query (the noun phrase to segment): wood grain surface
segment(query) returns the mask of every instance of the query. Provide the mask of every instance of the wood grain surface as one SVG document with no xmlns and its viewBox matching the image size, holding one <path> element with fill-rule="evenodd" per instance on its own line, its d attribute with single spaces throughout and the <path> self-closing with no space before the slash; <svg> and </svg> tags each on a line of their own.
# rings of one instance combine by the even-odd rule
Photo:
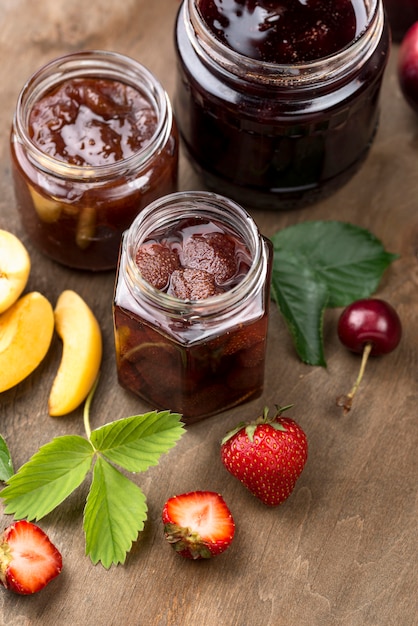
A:
<svg viewBox="0 0 418 626">
<path fill-rule="evenodd" d="M 405 328 L 402 343 L 394 353 L 371 361 L 351 415 L 344 417 L 335 405 L 335 396 L 350 389 L 360 361 L 341 346 L 335 334 L 339 310 L 327 311 L 324 322 L 324 339 L 328 368 L 309 367 L 298 360 L 282 318 L 273 304 L 270 323 L 265 391 L 261 399 L 190 426 L 181 441 L 159 464 L 135 479 L 147 495 L 150 516 L 124 565 L 107 570 L 91 563 L 84 553 L 82 513 L 86 493 L 83 487 L 40 523 L 63 553 L 64 573 L 34 597 L 20 597 L 0 590 L 0 625 L 175 626 L 412 626 L 418 624 L 417 588 L 418 366 L 418 119 L 402 100 L 396 77 L 397 46 L 393 46 L 383 86 L 381 121 L 369 158 L 355 178 L 334 196 L 307 209 L 287 213 L 251 212 L 263 233 L 269 235 L 290 224 L 312 219 L 339 219 L 370 229 L 390 251 L 401 255 L 385 275 L 378 293 L 397 307 Z M 54 304 L 63 288 L 74 289 L 89 303 L 100 321 L 104 337 L 103 371 L 92 409 L 92 427 L 149 409 L 139 400 L 119 387 L 116 378 L 111 309 L 114 278 L 112 271 L 96 275 L 68 270 L 44 258 L 23 233 L 15 208 L 9 161 L 9 129 L 18 93 L 28 76 L 46 62 L 70 51 L 96 48 L 114 50 L 135 57 L 156 74 L 171 96 L 174 83 L 173 27 L 178 0 L 100 0 L 0 0 L 0 227 L 18 234 L 31 252 L 32 268 L 27 290 L 39 290 Z M 293 494 L 284 505 L 274 509 L 264 507 L 224 470 L 219 461 L 219 442 L 226 429 L 276 403 L 295 405 L 291 414 L 307 432 L 310 447 L 309 460 Z M 0 432 L 9 444 L 16 469 L 53 436 L 83 433 L 82 408 L 61 419 L 47 416 L 47 396 L 60 359 L 61 344 L 56 337 L 47 358 L 29 379 L 0 396 Z M 161 509 L 169 495 L 195 489 L 219 490 L 228 502 L 237 523 L 236 538 L 228 552 L 209 562 L 188 562 L 175 555 L 162 536 Z M 202 188 L 182 157 L 181 189 Z M 11 522 L 0 504 L 1 527 Z"/>
</svg>

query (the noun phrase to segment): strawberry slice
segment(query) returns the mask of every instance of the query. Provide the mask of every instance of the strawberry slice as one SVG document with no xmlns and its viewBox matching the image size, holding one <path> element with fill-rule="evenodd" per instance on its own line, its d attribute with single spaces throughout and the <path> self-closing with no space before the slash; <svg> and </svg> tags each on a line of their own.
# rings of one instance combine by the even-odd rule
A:
<svg viewBox="0 0 418 626">
<path fill-rule="evenodd" d="M 230 511 L 222 496 L 216 492 L 206 491 L 194 491 L 172 497 L 165 503 L 162 515 L 165 537 L 177 553 L 186 558 L 197 560 L 201 559 L 210 558 L 225 551 L 231 543 L 235 532 L 235 524 Z"/>
<path fill-rule="evenodd" d="M 23 595 L 33 594 L 41 590 L 62 571 L 62 557 L 59 551 L 52 543 L 44 531 L 34 524 L 25 520 L 21 520 L 14 523 L 5 529 L 0 540 L 0 583 L 7 589 Z"/>
</svg>

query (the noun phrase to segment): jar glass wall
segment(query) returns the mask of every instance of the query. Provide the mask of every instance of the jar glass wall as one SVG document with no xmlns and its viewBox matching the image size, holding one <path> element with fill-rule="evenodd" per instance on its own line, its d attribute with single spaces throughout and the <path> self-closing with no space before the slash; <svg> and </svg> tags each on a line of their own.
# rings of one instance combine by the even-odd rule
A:
<svg viewBox="0 0 418 626">
<path fill-rule="evenodd" d="M 242 207 L 229 199 L 207 192 L 180 192 L 155 201 L 141 213 L 124 236 L 115 288 L 114 307 L 114 321 L 118 379 L 122 386 L 138 395 L 153 407 L 180 412 L 186 422 L 193 422 L 259 396 L 263 389 L 270 292 L 271 258 L 272 252 L 271 243 L 260 235 L 255 223 Z M 200 269 L 195 256 L 185 252 L 191 242 L 201 242 L 214 232 L 233 244 L 233 251 L 226 262 L 236 264 L 235 275 L 241 278 L 235 283 L 228 279 L 229 287 L 205 298 L 179 298 L 162 289 L 157 289 L 145 280 L 137 264 L 138 250 L 147 241 L 157 241 L 177 251 L 184 266 L 192 268 L 193 281 L 199 279 Z"/>
<path fill-rule="evenodd" d="M 11 135 L 12 168 L 17 205 L 23 225 L 31 238 L 41 251 L 56 261 L 77 269 L 103 270 L 116 268 L 121 236 L 141 209 L 154 199 L 177 190 L 178 162 L 178 136 L 170 102 L 161 84 L 146 68 L 132 59 L 116 53 L 101 51 L 88 51 L 68 55 L 52 61 L 33 75 L 24 86 L 18 99 Z"/>
<path fill-rule="evenodd" d="M 175 31 L 178 67 L 174 107 L 181 135 L 190 160 L 208 187 L 253 208 L 284 209 L 302 206 L 334 191 L 350 179 L 365 159 L 375 136 L 379 117 L 379 94 L 389 49 L 389 36 L 381 0 L 352 0 L 352 11 L 361 16 L 359 33 L 354 31 L 352 40 L 341 49 L 322 57 L 301 62 L 279 63 L 249 56 L 232 47 L 233 36 L 240 40 L 245 23 L 241 25 L 225 40 L 220 38 L 218 25 L 226 18 L 210 21 L 201 0 L 184 0 L 178 14 Z M 221 5 L 214 0 L 213 5 L 243 13 L 247 7 L 246 18 L 258 14 L 250 11 L 250 3 L 225 0 Z M 254 32 L 264 32 L 260 27 L 274 22 L 272 14 L 267 20 L 265 13 L 272 4 L 257 0 L 254 6 L 264 11 L 263 21 Z"/>
</svg>

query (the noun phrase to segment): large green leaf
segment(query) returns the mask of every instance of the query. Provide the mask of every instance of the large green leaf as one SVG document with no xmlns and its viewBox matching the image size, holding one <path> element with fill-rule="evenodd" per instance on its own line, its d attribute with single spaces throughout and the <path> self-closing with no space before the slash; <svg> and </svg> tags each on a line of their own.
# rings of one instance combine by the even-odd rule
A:
<svg viewBox="0 0 418 626">
<path fill-rule="evenodd" d="M 17 519 L 26 518 L 30 520 L 37 520 L 43 517 L 56 507 L 82 483 L 91 466 L 94 450 L 89 441 L 79 436 L 59 436 L 42 447 L 7 482 L 7 486 L 1 491 L 0 496 L 6 503 L 5 514 L 14 514 Z"/>
<path fill-rule="evenodd" d="M 183 425 L 180 421 L 181 415 L 167 411 L 154 411 L 141 415 L 133 416 L 112 422 L 92 431 L 90 439 L 93 445 L 105 458 L 131 472 L 145 471 L 148 467 L 157 465 L 161 454 L 168 452 L 184 433 Z"/>
<path fill-rule="evenodd" d="M 272 295 L 277 303 L 290 331 L 298 354 L 302 361 L 312 365 L 326 365 L 323 344 L 323 317 L 326 307 L 346 306 L 357 299 L 368 297 L 376 291 L 384 271 L 398 256 L 387 252 L 380 241 L 367 230 L 351 224 L 335 221 L 309 221 L 281 230 L 272 237 L 274 249 L 274 258 L 272 278 Z"/>
<path fill-rule="evenodd" d="M 5 481 L 9 479 L 14 473 L 12 461 L 9 449 L 4 438 L 0 434 L 0 481 Z"/>
<path fill-rule="evenodd" d="M 142 529 L 147 516 L 147 507 L 145 497 L 141 489 L 103 459 L 98 457 L 94 467 L 93 478 L 86 504 L 84 515 L 84 528 L 86 540 L 86 551 L 95 565 L 100 561 L 105 568 L 109 568 L 112 564 L 124 563 L 128 551 Z"/>
</svg>

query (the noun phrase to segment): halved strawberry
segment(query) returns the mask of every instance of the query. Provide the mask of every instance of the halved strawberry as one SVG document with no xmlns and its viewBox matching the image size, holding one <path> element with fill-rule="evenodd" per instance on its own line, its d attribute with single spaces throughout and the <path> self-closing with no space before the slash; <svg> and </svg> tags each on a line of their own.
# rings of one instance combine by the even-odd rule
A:
<svg viewBox="0 0 418 626">
<path fill-rule="evenodd" d="M 167 246 L 157 242 L 146 242 L 139 247 L 136 254 L 136 263 L 144 279 L 157 289 L 164 290 L 167 286 L 172 272 L 176 269 L 180 267 L 180 262 L 176 251 Z"/>
<path fill-rule="evenodd" d="M 233 238 L 225 233 L 217 232 L 210 232 L 208 233 L 194 234 L 185 241 L 183 245 L 184 266 L 186 267 L 204 270 L 214 276 L 217 283 L 221 284 L 230 279 L 237 271 L 237 262 L 235 250 L 235 242 Z"/>
<path fill-rule="evenodd" d="M 162 516 L 165 536 L 176 552 L 183 557 L 196 560 L 210 558 L 225 551 L 231 543 L 235 532 L 235 524 L 230 511 L 223 498 L 220 494 L 210 491 L 194 491 L 171 497 L 164 505 Z"/>
<path fill-rule="evenodd" d="M 41 590 L 62 571 L 62 557 L 59 551 L 52 543 L 44 531 L 36 525 L 25 520 L 15 522 L 5 529 L 0 540 L 0 583 L 6 588 L 23 595 L 33 594 Z"/>
</svg>

